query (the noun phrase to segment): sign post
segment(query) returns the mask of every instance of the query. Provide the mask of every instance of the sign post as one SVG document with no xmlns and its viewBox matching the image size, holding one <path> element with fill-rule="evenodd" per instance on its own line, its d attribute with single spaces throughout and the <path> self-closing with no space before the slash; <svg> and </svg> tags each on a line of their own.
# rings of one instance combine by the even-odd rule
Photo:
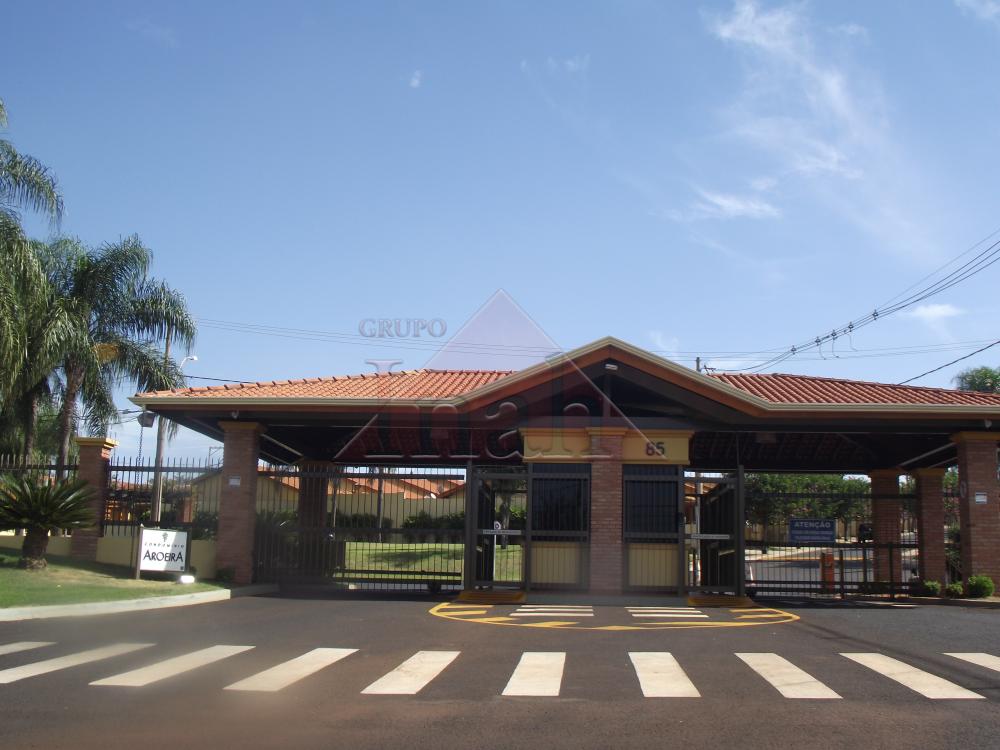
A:
<svg viewBox="0 0 1000 750">
<path fill-rule="evenodd" d="M 189 553 L 188 532 L 168 529 L 140 527 L 140 540 L 137 564 L 137 574 L 142 571 L 169 572 L 183 573 L 187 570 Z"/>
</svg>

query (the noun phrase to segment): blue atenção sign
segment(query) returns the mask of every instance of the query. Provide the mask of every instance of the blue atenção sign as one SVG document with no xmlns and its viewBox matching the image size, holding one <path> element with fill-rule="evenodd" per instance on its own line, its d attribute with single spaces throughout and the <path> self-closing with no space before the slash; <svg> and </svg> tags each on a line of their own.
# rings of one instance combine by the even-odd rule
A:
<svg viewBox="0 0 1000 750">
<path fill-rule="evenodd" d="M 794 543 L 835 543 L 836 531 L 836 523 L 834 519 L 790 519 L 789 526 L 789 542 Z"/>
</svg>

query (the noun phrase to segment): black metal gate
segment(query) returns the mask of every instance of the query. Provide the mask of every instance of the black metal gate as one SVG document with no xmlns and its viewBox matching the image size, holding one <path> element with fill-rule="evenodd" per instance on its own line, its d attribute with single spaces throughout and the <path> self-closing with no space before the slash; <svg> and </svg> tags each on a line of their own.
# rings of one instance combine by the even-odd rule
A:
<svg viewBox="0 0 1000 750">
<path fill-rule="evenodd" d="M 342 584 L 345 588 L 365 590 L 377 589 L 458 588 L 462 583 L 465 548 L 465 508 L 466 474 L 464 467 L 348 466 L 320 464 L 314 465 L 261 467 L 257 480 L 257 510 L 255 538 L 255 576 L 257 581 L 291 581 Z"/>
<path fill-rule="evenodd" d="M 918 573 L 918 545 L 913 495 L 874 496 L 857 492 L 754 492 L 747 495 L 746 543 L 747 555 L 746 568 L 747 588 L 759 596 L 826 598 L 865 595 L 894 595 L 906 593 Z M 876 542 L 873 503 L 888 502 L 902 505 L 897 528 L 883 532 Z M 795 532 L 805 524 L 823 524 L 825 538 L 805 539 Z"/>
<path fill-rule="evenodd" d="M 704 479 L 705 493 L 696 493 L 694 510 L 695 531 L 689 536 L 693 543 L 690 547 L 689 588 L 697 590 L 743 595 L 745 591 L 744 504 L 743 471 L 739 468 L 734 474 Z"/>
<path fill-rule="evenodd" d="M 682 467 L 653 465 L 623 465 L 623 552 L 625 589 L 640 591 L 680 592 L 684 588 L 685 544 L 685 516 L 682 504 L 684 500 Z"/>
<path fill-rule="evenodd" d="M 470 486 L 474 516 L 468 533 L 475 538 L 467 550 L 467 566 L 472 572 L 472 579 L 466 584 L 478 588 L 523 588 L 525 584 L 529 484 L 526 471 L 521 467 L 510 469 L 498 468 L 474 468 Z"/>
</svg>

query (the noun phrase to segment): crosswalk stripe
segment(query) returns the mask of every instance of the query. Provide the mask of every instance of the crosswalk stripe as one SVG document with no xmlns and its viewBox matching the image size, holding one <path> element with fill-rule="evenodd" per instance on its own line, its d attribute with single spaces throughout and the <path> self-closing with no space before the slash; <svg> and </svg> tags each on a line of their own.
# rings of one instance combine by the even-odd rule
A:
<svg viewBox="0 0 1000 750">
<path fill-rule="evenodd" d="M 356 652 L 358 649 L 330 648 L 316 648 L 306 653 L 242 680 L 227 686 L 225 690 L 244 691 L 276 692 Z"/>
<path fill-rule="evenodd" d="M 524 652 L 519 662 L 502 693 L 505 696 L 522 696 L 557 697 L 560 691 L 566 656 L 565 652 Z"/>
<path fill-rule="evenodd" d="M 103 686 L 142 687 L 195 669 L 252 649 L 254 646 L 216 645 L 164 660 L 147 666 L 95 681 L 89 684 Z"/>
<path fill-rule="evenodd" d="M 772 653 L 738 653 L 734 654 L 787 698 L 798 699 L 838 699 L 842 697 L 810 675 L 779 655 Z"/>
<path fill-rule="evenodd" d="M 700 693 L 671 653 L 667 652 L 628 652 L 645 697 L 700 697 Z"/>
<path fill-rule="evenodd" d="M 22 642 L 16 642 L 0 645 L 0 655 L 4 655 L 16 653 L 46 646 L 53 645 L 53 642 L 37 642 L 26 641 Z"/>
<path fill-rule="evenodd" d="M 511 616 L 518 617 L 551 617 L 555 616 L 566 617 L 592 617 L 595 615 L 591 612 L 562 611 L 528 612 L 515 611 Z"/>
<path fill-rule="evenodd" d="M 460 651 L 419 651 L 390 672 L 377 680 L 362 691 L 363 694 L 404 695 L 412 695 L 418 693 L 459 656 Z"/>
<path fill-rule="evenodd" d="M 41 675 L 67 668 L 121 655 L 153 646 L 149 643 L 121 643 L 108 646 L 92 649 L 0 671 L 0 684 L 7 684 L 27 678 Z"/>
<path fill-rule="evenodd" d="M 985 699 L 984 697 L 947 680 L 911 666 L 903 662 L 879 653 L 842 653 L 841 655 L 901 684 L 930 699 Z"/>
<path fill-rule="evenodd" d="M 632 613 L 632 617 L 637 618 L 687 618 L 691 619 L 706 618 L 710 617 L 706 614 L 684 613 Z"/>
<path fill-rule="evenodd" d="M 985 653 L 946 653 L 945 655 L 996 671 L 1000 672 L 1000 657 Z"/>
</svg>

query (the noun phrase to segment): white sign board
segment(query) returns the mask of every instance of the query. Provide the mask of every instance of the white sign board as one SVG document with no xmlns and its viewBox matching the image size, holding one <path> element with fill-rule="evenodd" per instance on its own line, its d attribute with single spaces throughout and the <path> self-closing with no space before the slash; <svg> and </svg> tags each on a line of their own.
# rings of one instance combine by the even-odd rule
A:
<svg viewBox="0 0 1000 750">
<path fill-rule="evenodd" d="M 975 492 L 975 504 L 987 504 L 988 496 L 986 492 Z"/>
<path fill-rule="evenodd" d="M 165 529 L 143 528 L 140 543 L 140 570 L 149 571 L 165 571 L 182 572 L 186 570 L 187 542 L 187 536 L 188 532 Z"/>
</svg>

